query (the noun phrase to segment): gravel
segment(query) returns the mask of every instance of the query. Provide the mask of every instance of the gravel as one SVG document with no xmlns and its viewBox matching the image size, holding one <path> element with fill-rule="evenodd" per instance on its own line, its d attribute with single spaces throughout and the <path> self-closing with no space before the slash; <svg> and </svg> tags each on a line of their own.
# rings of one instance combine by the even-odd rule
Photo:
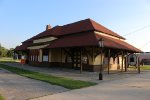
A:
<svg viewBox="0 0 150 100">
<path fill-rule="evenodd" d="M 24 100 L 34 98 L 40 97 L 42 96 L 54 94 L 67 91 L 70 90 L 63 87 L 49 84 L 49 83 L 44 82 L 32 79 L 17 75 L 6 70 L 2 69 L 0 71 L 0 94 L 7 100 Z"/>
</svg>

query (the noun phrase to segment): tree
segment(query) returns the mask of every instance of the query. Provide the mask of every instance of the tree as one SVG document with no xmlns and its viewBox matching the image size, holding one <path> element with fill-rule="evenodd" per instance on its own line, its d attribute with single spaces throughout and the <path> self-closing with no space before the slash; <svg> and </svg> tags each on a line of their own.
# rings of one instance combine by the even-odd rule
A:
<svg viewBox="0 0 150 100">
<path fill-rule="evenodd" d="M 0 43 L 0 58 L 2 56 L 1 45 Z"/>
<path fill-rule="evenodd" d="M 0 57 L 6 57 L 7 55 L 8 49 L 4 48 L 6 47 L 1 46 L 1 43 L 0 46 Z"/>
<path fill-rule="evenodd" d="M 1 47 L 1 42 L 0 44 L 0 57 L 13 57 L 14 49 L 15 48 L 10 48 L 9 50 L 2 46 Z"/>
<path fill-rule="evenodd" d="M 7 51 L 7 57 L 13 57 L 14 50 L 15 49 L 11 48 Z"/>
<path fill-rule="evenodd" d="M 1 47 L 1 50 L 2 54 L 1 55 L 2 57 L 6 57 L 7 55 L 8 50 L 4 47 Z"/>
</svg>

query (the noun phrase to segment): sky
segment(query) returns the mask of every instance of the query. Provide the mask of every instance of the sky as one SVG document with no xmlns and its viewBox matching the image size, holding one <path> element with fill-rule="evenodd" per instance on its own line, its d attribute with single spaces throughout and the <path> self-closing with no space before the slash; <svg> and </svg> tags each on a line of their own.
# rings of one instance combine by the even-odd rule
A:
<svg viewBox="0 0 150 100">
<path fill-rule="evenodd" d="M 9 49 L 10 48 L 14 48 L 19 45 L 24 41 L 41 32 L 45 30 L 46 25 L 50 24 L 53 27 L 57 25 L 63 25 L 85 19 L 90 18 L 117 33 L 120 35 L 125 37 L 127 42 L 142 50 L 146 52 L 150 52 L 150 0 L 0 0 L 0 41 L 1 45 Z M 128 35 L 125 34 L 130 34 Z"/>
</svg>

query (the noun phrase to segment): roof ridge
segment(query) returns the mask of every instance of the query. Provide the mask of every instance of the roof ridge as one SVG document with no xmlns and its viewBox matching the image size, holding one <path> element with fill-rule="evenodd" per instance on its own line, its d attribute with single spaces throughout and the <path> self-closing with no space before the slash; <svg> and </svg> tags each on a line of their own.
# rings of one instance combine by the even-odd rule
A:
<svg viewBox="0 0 150 100">
<path fill-rule="evenodd" d="M 99 26 L 104 29 L 106 31 L 110 31 L 107 33 L 108 32 L 104 32 L 105 33 L 113 36 L 118 37 L 125 40 L 125 38 L 113 31 L 100 24 L 93 20 L 89 18 L 89 22 L 90 21 L 92 25 L 95 30 L 103 32 L 102 30 L 103 29 L 97 29 L 97 27 L 99 27 Z M 97 24 L 98 26 L 96 26 Z M 112 33 L 109 33 L 110 32 Z"/>
<path fill-rule="evenodd" d="M 48 30 L 43 30 L 45 31 L 41 32 L 40 33 L 25 41 L 23 42 L 31 41 L 36 38 L 37 38 L 49 35 L 54 35 L 58 36 L 72 34 L 72 33 L 76 33 L 86 31 L 93 31 L 97 30 L 97 31 L 105 33 L 109 35 L 117 37 L 122 39 L 126 39 L 124 38 L 118 34 L 112 31 L 100 24 L 93 20 L 89 18 L 82 20 L 67 24 L 59 26 L 60 25 L 57 25 Z"/>
<path fill-rule="evenodd" d="M 65 26 L 66 26 L 78 23 L 85 21 L 90 19 L 91 18 L 87 18 L 82 20 L 72 22 L 67 24 L 61 25 L 62 27 Z"/>
</svg>

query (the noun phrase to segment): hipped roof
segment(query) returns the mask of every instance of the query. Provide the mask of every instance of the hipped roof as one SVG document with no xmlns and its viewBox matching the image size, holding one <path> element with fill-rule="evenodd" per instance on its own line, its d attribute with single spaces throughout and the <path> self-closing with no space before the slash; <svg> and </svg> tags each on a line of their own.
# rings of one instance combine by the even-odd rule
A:
<svg viewBox="0 0 150 100">
<path fill-rule="evenodd" d="M 28 45 L 27 44 L 23 44 L 21 45 L 16 47 L 15 50 L 16 51 L 27 50 Z"/>
<path fill-rule="evenodd" d="M 33 38 L 28 39 L 25 41 L 23 42 L 26 42 L 31 41 L 35 39 L 44 37 L 49 36 L 54 36 L 58 37 L 63 35 L 67 35 L 75 33 L 90 31 L 94 31 L 94 30 L 108 34 L 112 36 L 113 36 L 117 37 L 121 39 L 125 39 L 125 38 L 112 31 L 105 27 L 99 24 L 91 19 L 86 19 L 84 20 L 83 20 L 69 24 L 61 26 L 56 26 L 51 29 L 47 30 L 44 31 L 40 33 L 35 36 L 31 37 Z"/>
<path fill-rule="evenodd" d="M 16 50 L 27 49 L 28 46 L 33 43 L 33 40 L 50 36 L 52 36 L 59 38 L 55 40 L 46 48 L 53 48 L 70 47 L 88 46 L 98 46 L 98 40 L 101 38 L 105 39 L 104 40 L 104 46 L 107 47 L 113 48 L 126 50 L 134 52 L 140 52 L 142 51 L 129 44 L 124 41 L 121 41 L 124 40 L 125 40 L 125 38 L 110 30 L 94 21 L 90 19 L 86 19 L 84 20 L 83 20 L 73 23 L 61 26 L 56 26 L 51 29 L 45 31 L 40 33 L 37 35 L 23 42 L 23 46 L 22 44 L 21 46 L 16 48 Z M 94 33 L 94 31 L 97 31 L 108 35 L 111 36 L 118 38 L 118 39 L 116 39 L 106 36 Z"/>
<path fill-rule="evenodd" d="M 98 43 L 96 38 L 93 33 L 89 32 L 87 32 L 85 33 L 72 35 L 66 36 L 63 37 L 54 41 L 48 46 L 45 48 L 59 48 L 70 47 L 74 47 L 89 46 L 98 46 Z"/>
<path fill-rule="evenodd" d="M 123 40 L 117 39 L 110 37 L 105 36 L 97 34 L 95 34 L 95 35 L 97 39 L 101 39 L 101 38 L 105 41 L 103 42 L 105 47 L 113 48 L 117 48 L 118 49 L 130 51 L 135 52 L 143 52 L 141 50 L 131 45 Z"/>
<path fill-rule="evenodd" d="M 104 42 L 102 43 L 104 43 L 104 47 L 112 48 L 117 49 L 125 50 L 127 51 L 138 52 L 142 52 L 142 51 L 138 49 L 124 41 L 117 39 L 116 39 L 109 37 L 97 34 L 96 34 L 93 32 L 88 32 L 80 34 L 79 34 L 67 36 L 68 37 L 63 37 L 53 42 L 53 43 L 46 47 L 47 48 L 59 48 L 72 47 L 76 47 L 91 46 L 99 46 L 99 39 L 101 39 L 102 38 Z"/>
</svg>

